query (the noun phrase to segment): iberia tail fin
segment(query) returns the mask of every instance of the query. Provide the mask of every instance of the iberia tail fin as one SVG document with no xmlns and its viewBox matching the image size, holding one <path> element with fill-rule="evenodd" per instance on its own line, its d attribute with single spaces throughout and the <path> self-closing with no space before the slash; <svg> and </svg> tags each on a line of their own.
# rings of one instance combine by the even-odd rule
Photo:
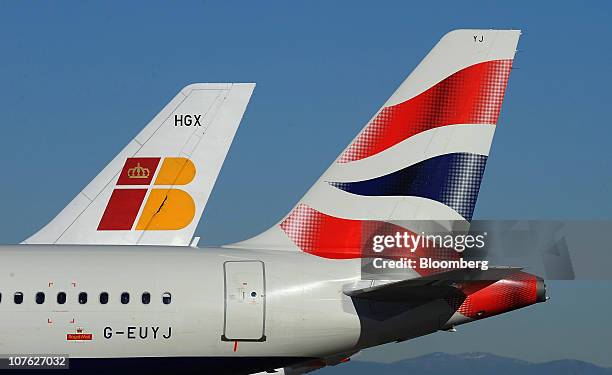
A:
<svg viewBox="0 0 612 375">
<path fill-rule="evenodd" d="M 251 83 L 228 83 L 214 84 L 207 83 L 189 85 L 181 90 L 164 108 L 55 218 L 39 231 L 23 242 L 29 244 L 59 244 L 170 245 L 183 246 L 189 244 L 248 103 L 255 85 Z"/>
</svg>

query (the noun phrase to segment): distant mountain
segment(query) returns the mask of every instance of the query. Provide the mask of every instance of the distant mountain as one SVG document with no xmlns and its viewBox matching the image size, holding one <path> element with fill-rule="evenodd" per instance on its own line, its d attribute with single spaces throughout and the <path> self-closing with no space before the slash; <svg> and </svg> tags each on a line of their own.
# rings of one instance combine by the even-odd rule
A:
<svg viewBox="0 0 612 375">
<path fill-rule="evenodd" d="M 323 369 L 312 374 L 322 375 L 427 375 L 512 375 L 612 375 L 612 368 L 604 368 L 585 362 L 574 360 L 561 360 L 542 363 L 535 363 L 483 353 L 467 353 L 455 355 L 443 353 L 434 353 L 423 356 L 387 364 L 371 362 L 353 361 L 336 366 Z"/>
</svg>

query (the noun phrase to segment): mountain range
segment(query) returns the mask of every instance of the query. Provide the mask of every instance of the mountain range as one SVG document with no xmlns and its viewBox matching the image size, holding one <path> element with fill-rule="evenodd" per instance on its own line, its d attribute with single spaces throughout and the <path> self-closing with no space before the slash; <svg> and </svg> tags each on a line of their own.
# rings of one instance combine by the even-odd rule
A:
<svg viewBox="0 0 612 375">
<path fill-rule="evenodd" d="M 433 353 L 422 356 L 390 363 L 367 362 L 354 360 L 349 362 L 317 371 L 316 375 L 395 375 L 403 374 L 418 375 L 487 375 L 491 374 L 498 375 L 598 375 L 612 375 L 612 368 L 603 368 L 590 363 L 576 360 L 559 360 L 541 363 L 534 363 L 516 359 L 498 356 L 486 353 L 467 353 L 459 354 Z"/>
</svg>

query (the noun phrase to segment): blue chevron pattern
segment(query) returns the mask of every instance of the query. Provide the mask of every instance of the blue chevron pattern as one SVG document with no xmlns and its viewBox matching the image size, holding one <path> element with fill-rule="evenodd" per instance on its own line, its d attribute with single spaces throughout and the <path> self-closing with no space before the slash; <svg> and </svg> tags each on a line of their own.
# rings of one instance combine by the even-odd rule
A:
<svg viewBox="0 0 612 375">
<path fill-rule="evenodd" d="M 332 186 L 353 194 L 365 196 L 415 196 L 435 200 L 452 208 L 467 220 L 471 221 L 485 167 L 487 156 L 468 153 L 453 153 L 434 157 L 381 177 L 361 181 L 349 182 L 327 182 Z"/>
</svg>

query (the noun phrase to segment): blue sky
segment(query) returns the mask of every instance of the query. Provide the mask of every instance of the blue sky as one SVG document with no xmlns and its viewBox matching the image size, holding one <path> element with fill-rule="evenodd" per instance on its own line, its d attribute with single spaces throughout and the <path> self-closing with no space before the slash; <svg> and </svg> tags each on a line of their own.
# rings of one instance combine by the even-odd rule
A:
<svg viewBox="0 0 612 375">
<path fill-rule="evenodd" d="M 606 2 L 451 2 L 279 2 L 96 2 L 88 1 L 52 2 L 0 2 L 0 105 L 2 117 L 0 201 L 2 205 L 0 239 L 1 243 L 18 243 L 53 217 L 155 114 L 183 86 L 192 82 L 246 81 L 258 84 L 197 232 L 204 244 L 218 244 L 248 238 L 276 222 L 299 198 L 443 34 L 454 28 L 519 28 L 524 30 L 476 210 L 474 218 L 611 219 L 610 116 L 612 5 Z M 596 322 L 606 327 L 612 304 L 604 303 L 589 312 L 588 329 L 581 330 L 574 320 L 583 313 L 576 306 L 590 303 L 610 291 L 609 286 L 557 283 L 558 297 L 573 304 L 549 305 L 519 312 L 468 329 L 464 345 L 489 337 L 489 344 L 502 335 L 519 342 L 516 326 L 527 327 L 521 335 L 556 338 L 549 343 L 559 349 L 530 349 L 547 358 L 573 355 L 611 365 L 612 361 L 596 347 L 609 344 L 609 337 L 600 337 Z M 562 346 L 555 330 L 573 327 L 583 342 L 572 337 Z M 449 339 L 420 343 L 418 348 L 450 349 Z M 396 346 L 409 355 L 413 342 Z M 514 350 L 517 356 L 529 356 L 529 349 Z"/>
</svg>

